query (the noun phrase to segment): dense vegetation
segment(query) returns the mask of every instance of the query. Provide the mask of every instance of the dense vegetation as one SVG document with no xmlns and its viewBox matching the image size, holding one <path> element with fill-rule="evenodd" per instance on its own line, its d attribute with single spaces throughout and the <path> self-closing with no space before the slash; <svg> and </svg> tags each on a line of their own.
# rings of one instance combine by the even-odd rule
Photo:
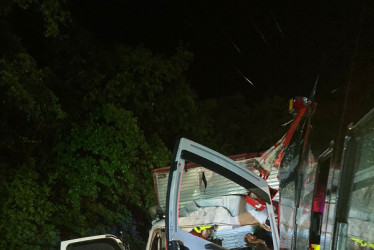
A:
<svg viewBox="0 0 374 250">
<path fill-rule="evenodd" d="M 190 85 L 186 73 L 193 60 L 193 55 L 182 46 L 176 47 L 172 56 L 155 53 L 142 46 L 133 47 L 117 42 L 99 42 L 93 35 L 78 24 L 69 13 L 67 1 L 47 0 L 5 0 L 0 3 L 1 26 L 0 69 L 0 135 L 0 249 L 57 249 L 61 240 L 90 235 L 123 231 L 125 241 L 130 242 L 136 249 L 144 247 L 149 221 L 146 209 L 155 204 L 151 170 L 169 164 L 172 149 L 176 139 L 182 136 L 192 139 L 226 154 L 231 154 L 263 150 L 272 145 L 286 130 L 279 125 L 291 119 L 287 113 L 287 99 L 270 96 L 254 105 L 248 105 L 246 98 L 239 94 L 222 98 L 200 100 Z M 368 91 L 365 102 L 371 99 Z"/>
</svg>

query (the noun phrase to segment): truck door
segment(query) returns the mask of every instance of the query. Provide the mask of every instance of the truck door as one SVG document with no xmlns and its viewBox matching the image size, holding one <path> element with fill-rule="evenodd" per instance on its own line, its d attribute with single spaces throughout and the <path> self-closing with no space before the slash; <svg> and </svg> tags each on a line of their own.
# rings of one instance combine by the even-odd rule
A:
<svg viewBox="0 0 374 250">
<path fill-rule="evenodd" d="M 342 159 L 340 183 L 338 194 L 338 200 L 336 206 L 336 213 L 333 242 L 332 240 L 332 249 L 374 249 L 374 154 L 374 108 L 360 120 L 354 125 L 350 126 L 345 141 Z"/>
<path fill-rule="evenodd" d="M 246 235 L 251 234 L 259 240 L 253 245 L 262 244 L 271 249 L 279 249 L 279 237 L 268 185 L 266 181 L 232 160 L 206 147 L 182 137 L 177 144 L 170 170 L 167 193 L 166 230 L 167 245 L 169 249 L 238 249 L 243 248 L 252 243 Z M 186 167 L 188 163 L 193 163 L 199 166 L 190 169 Z M 248 199 L 256 200 L 259 206 L 255 207 Z"/>
</svg>

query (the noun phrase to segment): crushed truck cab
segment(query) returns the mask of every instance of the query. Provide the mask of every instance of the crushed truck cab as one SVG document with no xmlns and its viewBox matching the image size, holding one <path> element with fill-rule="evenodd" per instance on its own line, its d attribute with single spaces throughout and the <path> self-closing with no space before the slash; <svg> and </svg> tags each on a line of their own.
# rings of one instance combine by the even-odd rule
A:
<svg viewBox="0 0 374 250">
<path fill-rule="evenodd" d="M 198 250 L 199 249 L 236 249 L 246 247 L 248 243 L 244 239 L 247 234 L 254 234 L 261 229 L 268 236 L 264 243 L 268 248 L 279 249 L 279 236 L 269 187 L 267 182 L 256 174 L 227 157 L 204 146 L 182 137 L 177 144 L 169 174 L 166 201 L 166 242 L 168 249 L 177 249 L 181 248 Z M 260 210 L 246 202 L 249 196 L 260 201 L 264 204 L 265 208 Z M 206 236 L 195 233 L 198 227 L 214 226 L 214 230 L 210 231 Z M 195 178 L 182 178 L 190 171 L 194 172 Z M 188 169 L 188 163 L 194 163 L 197 167 Z"/>
</svg>

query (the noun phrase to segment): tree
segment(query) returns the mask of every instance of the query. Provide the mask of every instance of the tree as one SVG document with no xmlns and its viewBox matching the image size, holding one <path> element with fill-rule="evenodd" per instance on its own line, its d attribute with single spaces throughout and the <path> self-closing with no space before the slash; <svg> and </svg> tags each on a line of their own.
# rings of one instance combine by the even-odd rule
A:
<svg viewBox="0 0 374 250">
<path fill-rule="evenodd" d="M 133 117 L 132 112 L 108 104 L 98 108 L 96 112 L 90 115 L 89 119 L 78 124 L 73 124 L 70 136 L 56 146 L 56 151 L 58 155 L 55 163 L 56 169 L 50 173 L 50 180 L 55 194 L 54 203 L 59 204 L 59 212 L 56 216 L 57 226 L 60 230 L 62 239 L 108 232 L 119 226 L 124 230 L 126 238 L 130 238 L 133 232 L 127 232 L 125 228 L 133 228 L 134 224 L 132 217 L 137 209 L 143 216 L 153 198 L 151 170 L 155 166 L 161 166 L 166 165 L 169 159 L 169 151 L 160 142 L 153 146 L 147 141 L 137 123 L 137 119 Z M 143 218 L 143 223 L 147 222 Z"/>
<path fill-rule="evenodd" d="M 34 162 L 30 161 L 17 169 L 13 180 L 6 181 L 2 180 L 1 186 L 2 190 L 7 190 L 2 195 L 1 199 L 2 205 L 0 221 L 0 229 L 2 233 L 0 244 L 0 248 L 5 249 L 49 249 L 58 247 L 58 237 L 55 225 L 54 216 L 57 207 L 50 200 L 51 190 L 47 183 L 42 181 L 39 174 L 34 170 L 36 167 Z"/>
<path fill-rule="evenodd" d="M 52 216 L 55 210 L 54 204 L 49 201 L 50 189 L 45 180 L 45 169 L 49 167 L 46 163 L 50 156 L 48 148 L 54 143 L 54 136 L 59 122 L 66 116 L 61 109 L 55 94 L 44 84 L 48 79 L 48 70 L 38 68 L 34 60 L 29 55 L 20 53 L 11 60 L 0 59 L 0 84 L 2 105 L 0 109 L 1 117 L 1 133 L 2 139 L 0 143 L 1 160 L 0 171 L 1 175 L 0 188 L 0 202 L 1 206 L 0 227 L 3 233 L 0 237 L 1 248 L 8 249 L 22 248 L 27 249 L 48 249 L 56 245 L 56 233 Z"/>
</svg>

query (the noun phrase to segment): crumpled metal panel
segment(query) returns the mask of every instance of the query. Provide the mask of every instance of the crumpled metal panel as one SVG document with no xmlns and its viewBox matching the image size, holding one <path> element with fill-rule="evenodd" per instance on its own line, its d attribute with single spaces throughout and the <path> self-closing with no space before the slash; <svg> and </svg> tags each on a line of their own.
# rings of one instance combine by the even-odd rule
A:
<svg viewBox="0 0 374 250">
<path fill-rule="evenodd" d="M 188 168 L 189 169 L 183 173 L 183 178 L 181 191 L 180 196 L 180 207 L 182 207 L 189 203 L 195 201 L 193 200 L 205 199 L 234 194 L 247 194 L 247 190 L 241 186 L 220 175 L 217 174 L 205 168 L 201 167 Z M 166 207 L 166 199 L 167 185 L 168 177 L 169 173 L 155 173 L 156 177 L 159 200 L 161 208 L 165 211 Z M 203 175 L 205 177 L 207 185 L 205 186 Z"/>
<path fill-rule="evenodd" d="M 233 194 L 246 194 L 247 192 L 244 188 L 222 176 L 216 174 L 205 168 L 196 165 L 188 168 L 183 175 L 182 189 L 180 196 L 180 205 L 181 207 L 197 199 L 204 199 Z M 166 196 L 169 172 L 169 168 L 164 168 L 162 172 L 154 172 L 154 178 L 158 196 L 159 205 L 165 212 L 166 208 Z M 279 189 L 279 182 L 277 177 L 278 171 L 275 167 L 271 172 L 267 180 L 269 186 L 275 189 Z M 242 166 L 258 174 L 259 176 L 259 171 L 254 168 L 254 161 L 257 158 L 251 158 L 242 160 L 235 161 Z M 205 177 L 207 185 L 205 188 L 203 173 Z M 279 195 L 277 194 L 273 200 L 278 200 Z"/>
<path fill-rule="evenodd" d="M 313 198 L 315 186 L 316 171 L 317 169 L 317 163 L 310 149 L 306 154 L 305 158 L 301 165 L 301 174 L 302 172 L 301 182 L 300 201 L 298 210 L 297 211 L 297 228 L 296 245 L 296 249 L 301 249 L 309 245 L 309 239 L 311 223 Z"/>
</svg>

